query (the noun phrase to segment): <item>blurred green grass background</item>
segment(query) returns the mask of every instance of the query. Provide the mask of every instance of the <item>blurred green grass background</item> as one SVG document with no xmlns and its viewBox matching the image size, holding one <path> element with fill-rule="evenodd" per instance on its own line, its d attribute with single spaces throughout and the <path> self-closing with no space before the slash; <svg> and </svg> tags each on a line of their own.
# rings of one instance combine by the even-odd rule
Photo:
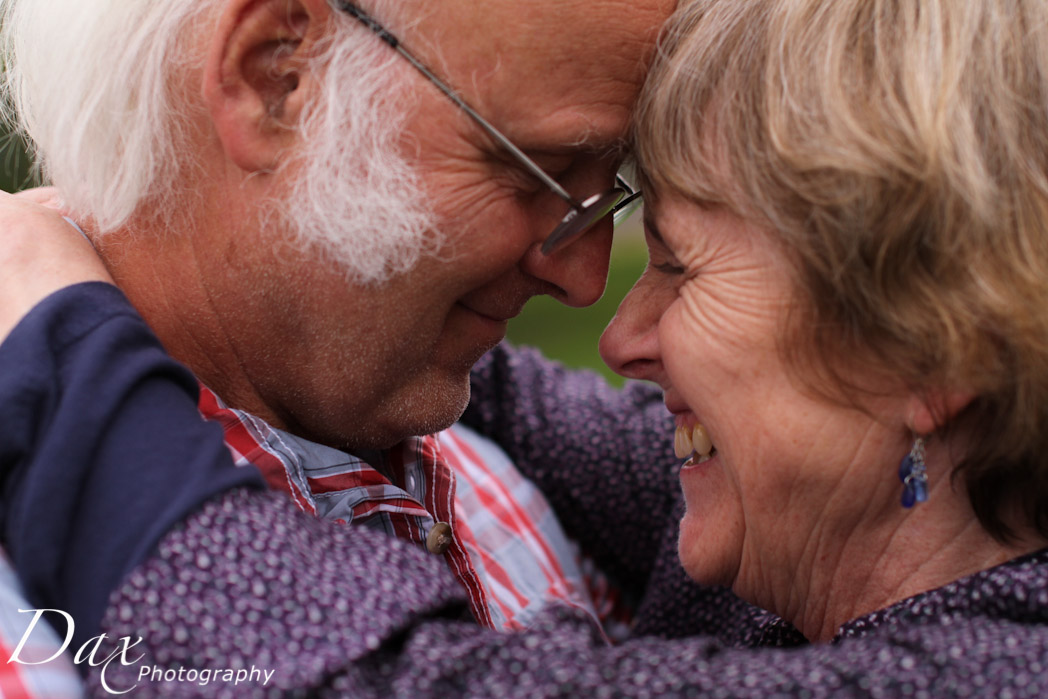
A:
<svg viewBox="0 0 1048 699">
<path fill-rule="evenodd" d="M 644 268 L 646 256 L 641 229 L 641 212 L 638 211 L 617 230 L 613 247 L 607 288 L 602 298 L 593 306 L 583 309 L 568 308 L 549 297 L 536 297 L 529 302 L 520 316 L 509 324 L 507 336 L 514 344 L 537 346 L 548 356 L 572 367 L 593 369 L 604 375 L 614 384 L 621 385 L 621 378 L 612 373 L 601 360 L 597 351 L 597 343 L 601 333 L 613 316 L 619 303 Z M 0 186 L 4 191 L 13 192 L 35 185 L 30 176 L 30 162 L 21 141 L 0 130 Z"/>
<path fill-rule="evenodd" d="M 30 179 L 30 160 L 26 153 L 25 147 L 21 140 L 9 133 L 6 128 L 0 125 L 0 189 L 9 192 L 14 192 L 35 185 Z"/>
</svg>

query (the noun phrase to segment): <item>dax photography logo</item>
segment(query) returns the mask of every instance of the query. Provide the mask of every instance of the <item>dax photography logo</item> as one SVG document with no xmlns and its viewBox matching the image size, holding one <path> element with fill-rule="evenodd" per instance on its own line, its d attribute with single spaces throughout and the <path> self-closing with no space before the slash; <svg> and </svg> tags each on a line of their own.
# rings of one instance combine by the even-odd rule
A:
<svg viewBox="0 0 1048 699">
<path fill-rule="evenodd" d="M 101 686 L 108 694 L 121 695 L 130 692 L 144 682 L 155 683 L 191 683 L 202 687 L 214 682 L 229 683 L 235 686 L 244 683 L 259 683 L 267 687 L 275 671 L 255 668 L 207 668 L 163 667 L 144 664 L 137 669 L 137 683 L 127 688 L 112 688 L 107 672 L 114 661 L 124 667 L 137 666 L 146 655 L 132 651 L 144 640 L 141 636 L 134 640 L 130 637 L 111 638 L 104 633 L 89 639 L 76 650 L 72 657 L 72 663 L 97 668 Z M 57 660 L 70 648 L 75 629 L 75 622 L 69 613 L 57 609 L 19 609 L 19 613 L 34 613 L 33 617 L 7 662 L 28 665 L 40 665 Z M 65 639 L 59 644 L 49 625 L 45 623 L 36 637 L 31 640 L 41 618 L 49 612 L 61 615 L 66 622 Z M 40 642 L 40 638 L 47 638 L 45 643 Z M 42 654 L 41 648 L 47 648 Z"/>
</svg>

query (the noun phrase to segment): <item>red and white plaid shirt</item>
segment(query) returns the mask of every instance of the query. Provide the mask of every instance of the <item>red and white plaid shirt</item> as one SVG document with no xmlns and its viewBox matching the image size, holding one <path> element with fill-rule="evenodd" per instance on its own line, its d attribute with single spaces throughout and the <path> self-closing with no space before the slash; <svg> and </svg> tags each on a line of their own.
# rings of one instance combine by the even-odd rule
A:
<svg viewBox="0 0 1048 699">
<path fill-rule="evenodd" d="M 428 549 L 444 557 L 451 571 L 466 589 L 475 618 L 484 626 L 505 630 L 526 628 L 534 616 L 551 603 L 567 604 L 586 610 L 597 623 L 618 611 L 613 589 L 588 561 L 582 561 L 575 545 L 566 537 L 546 499 L 531 482 L 524 478 L 498 446 L 459 424 L 436 435 L 409 439 L 392 449 L 351 454 L 305 440 L 275 428 L 247 413 L 227 407 L 213 392 L 202 386 L 199 408 L 204 417 L 223 426 L 226 442 L 237 464 L 257 466 L 271 488 L 288 493 L 300 509 L 332 521 L 364 525 L 412 541 L 426 549 L 431 530 L 450 531 L 450 545 L 443 551 L 432 542 Z"/>
</svg>

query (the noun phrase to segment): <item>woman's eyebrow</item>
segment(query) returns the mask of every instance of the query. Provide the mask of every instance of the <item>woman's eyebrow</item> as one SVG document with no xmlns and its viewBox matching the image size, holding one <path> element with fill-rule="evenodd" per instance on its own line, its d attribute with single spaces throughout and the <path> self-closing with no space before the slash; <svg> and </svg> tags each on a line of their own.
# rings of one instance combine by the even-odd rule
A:
<svg viewBox="0 0 1048 699">
<path fill-rule="evenodd" d="M 644 228 L 653 239 L 662 246 L 666 248 L 666 244 L 664 238 L 656 225 L 654 216 L 650 215 L 645 215 L 643 220 Z"/>
</svg>

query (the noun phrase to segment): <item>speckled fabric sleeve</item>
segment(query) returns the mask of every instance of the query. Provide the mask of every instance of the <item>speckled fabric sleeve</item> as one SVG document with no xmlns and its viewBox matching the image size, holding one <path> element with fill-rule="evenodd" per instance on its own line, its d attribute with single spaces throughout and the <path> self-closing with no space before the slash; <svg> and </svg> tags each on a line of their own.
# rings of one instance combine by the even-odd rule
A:
<svg viewBox="0 0 1048 699">
<path fill-rule="evenodd" d="M 668 638 L 707 634 L 733 646 L 752 636 L 751 630 L 774 620 L 766 613 L 738 599 L 729 590 L 700 586 L 685 575 L 677 556 L 678 524 L 684 509 L 677 475 L 681 461 L 673 454 L 673 422 L 662 401 L 661 391 L 653 385 L 630 381 L 624 389 L 613 389 L 596 373 L 567 369 L 529 348 L 513 348 L 504 342 L 481 359 L 472 374 L 473 397 L 463 420 L 498 443 L 512 456 L 518 468 L 544 491 L 567 531 L 626 592 L 634 607 L 633 635 L 653 635 Z"/>
<path fill-rule="evenodd" d="M 209 503 L 163 539 L 155 557 L 138 569 L 114 595 L 102 626 L 110 638 L 143 638 L 127 655 L 128 665 L 115 662 L 94 668 L 88 684 L 95 696 L 108 696 L 103 685 L 117 691 L 135 687 L 134 696 L 237 697 L 270 696 L 395 697 L 635 697 L 680 696 L 768 697 L 781 696 L 1043 696 L 1046 691 L 1048 564 L 1044 553 L 984 572 L 851 623 L 838 643 L 789 649 L 726 649 L 703 637 L 676 641 L 644 639 L 606 647 L 584 618 L 568 610 L 553 610 L 527 632 L 501 635 L 459 620 L 465 608 L 459 588 L 436 559 L 398 540 L 358 528 L 340 527 L 298 513 L 285 498 L 271 494 L 235 490 Z"/>
<path fill-rule="evenodd" d="M 473 396 L 463 421 L 498 443 L 514 460 L 518 468 L 546 494 L 568 533 L 609 573 L 620 580 L 645 584 L 669 527 L 675 529 L 674 509 L 679 491 L 678 474 L 680 462 L 673 454 L 673 421 L 662 401 L 661 391 L 655 386 L 634 382 L 617 391 L 595 373 L 568 369 L 542 357 L 536 350 L 499 345 L 476 364 L 472 377 Z"/>
</svg>

